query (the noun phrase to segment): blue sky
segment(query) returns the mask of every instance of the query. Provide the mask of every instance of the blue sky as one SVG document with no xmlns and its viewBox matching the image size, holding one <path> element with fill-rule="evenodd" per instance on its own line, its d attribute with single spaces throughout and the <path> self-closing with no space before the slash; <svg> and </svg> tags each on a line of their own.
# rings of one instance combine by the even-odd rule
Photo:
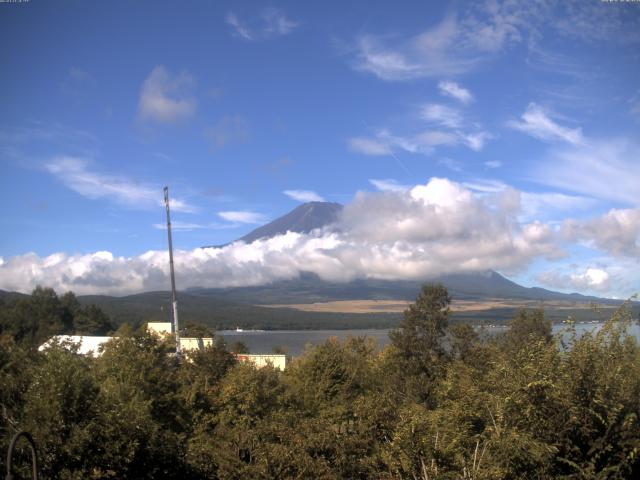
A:
<svg viewBox="0 0 640 480">
<path fill-rule="evenodd" d="M 169 184 L 174 202 L 175 244 L 181 264 L 180 286 L 255 284 L 294 276 L 307 269 L 329 279 L 375 278 L 416 278 L 430 274 L 493 268 L 525 285 L 624 298 L 640 290 L 640 169 L 640 3 L 591 1 L 545 2 L 327 2 L 50 2 L 0 3 L 0 203 L 0 289 L 28 291 L 38 282 L 82 292 L 121 293 L 162 287 L 166 279 L 163 186 Z M 330 231 L 279 239 L 269 244 L 235 246 L 217 253 L 199 251 L 200 246 L 226 243 L 296 207 L 300 202 L 315 199 L 347 204 L 342 236 Z"/>
</svg>

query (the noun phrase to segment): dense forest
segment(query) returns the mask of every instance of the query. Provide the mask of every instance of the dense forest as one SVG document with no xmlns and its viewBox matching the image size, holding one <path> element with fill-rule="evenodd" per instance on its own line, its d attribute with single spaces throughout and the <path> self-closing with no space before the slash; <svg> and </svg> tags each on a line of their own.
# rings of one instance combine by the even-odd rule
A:
<svg viewBox="0 0 640 480">
<path fill-rule="evenodd" d="M 54 332 L 105 333 L 114 327 L 99 309 L 79 306 L 72 293 L 58 297 L 48 289 L 38 289 L 30 299 L 8 300 L 0 311 L 0 445 L 4 453 L 13 434 L 20 430 L 29 430 L 39 447 L 42 478 L 77 479 L 267 479 L 271 478 L 346 479 L 540 479 L 544 478 L 595 479 L 640 478 L 640 349 L 636 339 L 627 332 L 633 317 L 622 307 L 598 332 L 577 336 L 570 322 L 563 336 L 551 336 L 551 324 L 542 311 L 519 311 L 505 334 L 482 340 L 469 325 L 450 323 L 450 296 L 442 285 L 426 285 L 390 336 L 391 344 L 382 350 L 366 338 L 353 338 L 343 343 L 333 340 L 309 349 L 283 372 L 238 363 L 222 340 L 177 362 L 169 342 L 124 325 L 99 357 L 80 356 L 69 346 L 54 344 L 41 353 L 35 347 Z"/>
</svg>

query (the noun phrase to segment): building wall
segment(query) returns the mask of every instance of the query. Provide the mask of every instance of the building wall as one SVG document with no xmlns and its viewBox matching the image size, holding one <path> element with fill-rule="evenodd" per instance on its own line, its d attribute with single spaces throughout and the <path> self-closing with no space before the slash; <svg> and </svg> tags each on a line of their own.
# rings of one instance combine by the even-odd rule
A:
<svg viewBox="0 0 640 480">
<path fill-rule="evenodd" d="M 196 338 L 180 337 L 180 346 L 183 351 L 200 350 L 213 345 L 213 338 Z"/>
<path fill-rule="evenodd" d="M 157 334 L 161 336 L 165 334 L 172 334 L 172 324 L 169 322 L 147 322 L 147 329 L 149 332 Z"/>
<path fill-rule="evenodd" d="M 286 367 L 287 359 L 286 355 L 265 355 L 243 354 L 236 354 L 236 358 L 241 362 L 249 362 L 254 364 L 257 368 L 261 368 L 268 365 L 272 365 L 275 369 L 284 370 Z"/>
<path fill-rule="evenodd" d="M 59 343 L 70 349 L 72 344 L 77 346 L 77 353 L 84 355 L 90 355 L 96 357 L 100 356 L 102 352 L 101 347 L 107 342 L 116 337 L 100 336 L 59 335 L 56 335 L 40 346 L 38 351 L 43 351 L 55 342 Z"/>
<path fill-rule="evenodd" d="M 62 343 L 70 343 L 79 344 L 78 353 L 83 354 L 90 354 L 94 356 L 98 356 L 102 354 L 100 346 L 115 337 L 74 336 L 60 335 L 54 337 L 38 348 L 42 351 L 54 341 Z M 258 369 L 271 364 L 275 369 L 283 370 L 286 368 L 287 360 L 287 355 L 282 355 L 235 354 L 239 362 L 249 362 L 254 364 Z M 189 351 L 200 350 L 213 345 L 214 338 L 200 338 L 180 337 L 180 344 L 183 352 L 188 353 Z M 167 322 L 148 322 L 147 329 L 151 332 L 161 336 L 171 334 L 171 323 Z"/>
</svg>

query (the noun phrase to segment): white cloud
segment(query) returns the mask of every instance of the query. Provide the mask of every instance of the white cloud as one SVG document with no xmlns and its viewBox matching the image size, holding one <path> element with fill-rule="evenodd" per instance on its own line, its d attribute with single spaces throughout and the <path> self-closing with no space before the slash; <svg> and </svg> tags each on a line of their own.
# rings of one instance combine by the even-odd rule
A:
<svg viewBox="0 0 640 480">
<path fill-rule="evenodd" d="M 208 228 L 206 225 L 202 224 L 184 222 L 172 221 L 171 226 L 173 231 L 189 231 Z M 152 225 L 156 229 L 163 230 L 167 230 L 167 225 L 164 223 L 157 223 Z"/>
<path fill-rule="evenodd" d="M 173 123 L 191 118 L 196 110 L 197 103 L 191 92 L 194 82 L 193 77 L 185 71 L 175 76 L 170 74 L 164 66 L 156 66 L 144 82 L 141 91 L 139 105 L 139 116 L 141 120 L 147 120 L 162 123 Z"/>
<path fill-rule="evenodd" d="M 437 26 L 403 42 L 395 45 L 389 45 L 381 38 L 371 35 L 364 35 L 359 38 L 357 44 L 358 55 L 355 67 L 360 70 L 370 72 L 382 79 L 393 81 L 429 77 L 456 75 L 470 70 L 478 63 L 479 58 L 474 56 L 461 45 L 460 40 L 462 33 L 460 26 L 455 17 L 451 16 L 446 18 Z"/>
<path fill-rule="evenodd" d="M 291 279 L 306 271 L 314 272 L 327 281 L 344 281 L 359 278 L 402 279 L 422 279 L 448 273 L 498 269 L 509 272 L 521 269 L 538 257 L 556 257 L 560 253 L 554 242 L 554 231 L 547 225 L 537 222 L 521 225 L 515 220 L 512 212 L 491 206 L 463 186 L 445 179 L 433 179 L 408 191 L 389 191 L 357 194 L 354 201 L 346 206 L 335 230 L 317 230 L 309 234 L 289 233 L 249 244 L 241 242 L 217 249 L 177 250 L 175 256 L 178 287 L 182 289 L 195 286 L 216 287 L 264 284 L 276 280 Z M 151 251 L 135 257 L 118 257 L 107 252 L 83 255 L 57 254 L 41 258 L 32 253 L 7 259 L 0 267 L 0 289 L 28 291 L 38 284 L 52 285 L 61 290 L 71 289 L 79 293 L 123 294 L 138 291 L 164 289 L 169 285 L 167 252 Z M 229 221 L 253 220 L 243 215 L 251 212 L 223 212 Z"/>
<path fill-rule="evenodd" d="M 65 156 L 58 156 L 45 165 L 46 170 L 59 179 L 70 189 L 89 199 L 97 199 L 104 198 L 132 208 L 151 208 L 164 205 L 164 199 L 161 188 L 146 184 L 139 183 L 124 177 L 101 173 L 91 169 L 88 161 L 80 158 Z M 177 211 L 188 212 L 195 212 L 195 208 L 179 198 L 171 198 L 170 203 L 171 208 Z"/>
<path fill-rule="evenodd" d="M 264 215 L 256 212 L 248 211 L 223 211 L 218 213 L 218 215 L 225 220 L 236 223 L 255 224 L 263 223 L 267 220 Z"/>
<path fill-rule="evenodd" d="M 554 220 L 566 218 L 566 213 L 575 213 L 588 210 L 597 205 L 597 200 L 588 197 L 571 195 L 555 192 L 547 192 L 519 191 L 498 180 L 478 180 L 463 183 L 465 187 L 488 198 L 497 194 L 499 199 L 503 204 L 502 208 L 506 208 L 504 202 L 511 204 L 510 211 L 518 211 L 517 219 L 524 222 L 534 220 Z"/>
<path fill-rule="evenodd" d="M 563 141 L 573 145 L 580 145 L 584 143 L 584 139 L 580 128 L 573 129 L 559 125 L 552 117 L 550 113 L 535 103 L 530 103 L 521 117 L 521 121 L 512 121 L 508 122 L 508 126 L 521 131 L 536 138 L 547 141 Z"/>
<path fill-rule="evenodd" d="M 501 161 L 497 160 L 492 160 L 484 162 L 484 165 L 488 167 L 489 168 L 496 169 L 494 168 L 499 168 L 503 165 Z"/>
<path fill-rule="evenodd" d="M 216 124 L 205 129 L 204 134 L 210 144 L 212 149 L 218 149 L 232 143 L 241 143 L 246 142 L 249 137 L 248 123 L 242 115 L 234 115 L 232 116 L 226 116 L 219 120 Z"/>
<path fill-rule="evenodd" d="M 521 197 L 523 216 L 526 218 L 548 218 L 560 213 L 574 213 L 590 209 L 596 205 L 597 201 L 591 198 L 580 196 L 569 195 L 555 192 L 522 192 Z"/>
<path fill-rule="evenodd" d="M 371 156 L 381 156 L 390 155 L 398 151 L 405 151 L 409 153 L 429 155 L 438 147 L 463 145 L 475 151 L 480 151 L 491 136 L 488 132 L 481 131 L 472 133 L 456 130 L 437 129 L 427 129 L 414 134 L 406 135 L 395 135 L 386 129 L 377 130 L 374 137 L 355 137 L 348 140 L 349 150 Z M 447 122 L 453 119 L 441 119 Z"/>
<path fill-rule="evenodd" d="M 392 179 L 369 179 L 369 182 L 376 188 L 381 191 L 394 192 L 404 192 L 410 189 L 410 186 L 406 185 L 399 184 L 396 180 Z"/>
<path fill-rule="evenodd" d="M 357 58 L 354 66 L 357 69 L 371 73 L 383 80 L 396 81 L 433 77 L 447 77 L 467 73 L 511 46 L 521 42 L 524 32 L 531 29 L 532 20 L 538 20 L 540 7 L 534 3 L 524 4 L 517 2 L 485 2 L 479 7 L 466 9 L 465 15 L 448 15 L 439 24 L 414 36 L 398 41 L 392 36 L 361 35 L 357 41 Z"/>
<path fill-rule="evenodd" d="M 234 224 L 206 223 L 207 224 L 173 221 L 171 223 L 172 231 L 187 231 L 211 229 L 223 229 L 234 228 L 237 226 Z M 166 223 L 157 223 L 152 225 L 155 229 L 164 230 L 168 229 Z"/>
<path fill-rule="evenodd" d="M 282 192 L 289 197 L 297 201 L 304 202 L 323 202 L 326 200 L 321 196 L 314 191 L 304 190 L 286 190 Z"/>
<path fill-rule="evenodd" d="M 488 140 L 492 138 L 492 136 L 489 132 L 481 131 L 480 132 L 470 133 L 459 133 L 465 145 L 472 150 L 477 151 L 481 151 Z"/>
<path fill-rule="evenodd" d="M 459 138 L 452 132 L 437 130 L 426 130 L 411 137 L 398 142 L 398 145 L 410 152 L 431 152 L 434 147 L 443 146 L 451 146 L 455 145 L 459 142 Z"/>
<path fill-rule="evenodd" d="M 92 157 L 97 155 L 100 150 L 100 141 L 92 134 L 88 132 L 57 123 L 47 123 L 36 121 L 30 121 L 23 126 L 0 128 L 0 155 L 6 158 L 11 158 L 24 166 L 31 168 L 35 167 L 35 163 L 40 163 L 40 158 L 43 150 L 48 151 L 55 150 L 69 152 L 75 156 Z M 38 158 L 37 162 L 32 159 Z"/>
<path fill-rule="evenodd" d="M 229 12 L 226 17 L 226 23 L 234 28 L 234 34 L 240 38 L 247 40 L 253 40 L 253 36 L 249 29 L 243 25 L 239 19 L 233 12 Z"/>
<path fill-rule="evenodd" d="M 531 172 L 534 179 L 543 184 L 588 196 L 635 206 L 640 204 L 640 196 L 637 189 L 640 184 L 640 171 L 637 167 L 640 161 L 640 144 L 624 139 L 588 139 L 585 145 L 555 147 L 548 152 L 542 160 L 536 162 Z"/>
<path fill-rule="evenodd" d="M 377 130 L 374 137 L 354 137 L 348 140 L 349 148 L 353 151 L 367 155 L 379 156 L 390 155 L 398 151 L 404 151 L 415 154 L 432 154 L 437 147 L 463 145 L 472 150 L 477 151 L 482 150 L 486 143 L 492 136 L 488 132 L 481 130 L 479 126 L 471 123 L 465 119 L 460 110 L 445 105 L 429 103 L 421 106 L 419 112 L 420 119 L 426 123 L 428 128 L 406 135 L 395 135 L 385 128 Z M 455 162 L 447 161 L 451 166 Z"/>
<path fill-rule="evenodd" d="M 278 36 L 286 35 L 292 32 L 299 26 L 299 23 L 288 18 L 282 10 L 271 7 L 267 7 L 262 10 L 259 15 L 245 20 L 241 19 L 234 12 L 229 12 L 226 17 L 226 23 L 232 27 L 234 36 L 249 41 L 263 40 Z"/>
<path fill-rule="evenodd" d="M 421 118 L 428 122 L 454 129 L 462 127 L 463 122 L 463 118 L 460 112 L 456 109 L 440 104 L 427 104 L 422 107 L 421 112 Z"/>
<path fill-rule="evenodd" d="M 495 58 L 512 47 L 526 40 L 541 39 L 550 31 L 572 36 L 583 41 L 632 44 L 639 42 L 635 5 L 624 5 L 623 1 L 613 9 L 604 2 L 585 2 L 581 0 L 524 2 L 508 0 L 492 0 L 466 4 L 458 15 L 450 14 L 438 24 L 416 35 L 398 39 L 398 35 L 361 35 L 356 39 L 354 68 L 370 73 L 385 81 L 405 81 L 419 78 L 450 77 L 470 72 L 479 65 Z"/>
<path fill-rule="evenodd" d="M 590 267 L 583 271 L 569 274 L 552 271 L 543 272 L 537 276 L 538 281 L 550 287 L 566 290 L 591 291 L 602 293 L 607 292 L 611 290 L 611 278 L 608 272 L 600 268 Z"/>
<path fill-rule="evenodd" d="M 578 0 L 569 0 L 556 3 L 558 7 L 554 15 L 548 18 L 549 22 L 560 34 L 590 43 L 598 43 L 631 44 L 640 42 L 640 36 L 637 26 L 637 12 L 636 5 L 630 4 L 633 2 L 617 2 L 616 8 L 608 8 L 607 2 L 585 2 Z"/>
<path fill-rule="evenodd" d="M 263 10 L 262 15 L 265 25 L 264 30 L 267 35 L 285 35 L 290 33 L 299 26 L 299 23 L 288 18 L 286 16 L 280 9 L 269 7 Z"/>
<path fill-rule="evenodd" d="M 391 147 L 382 140 L 363 137 L 355 137 L 348 140 L 349 149 L 355 152 L 373 156 L 383 156 L 390 155 L 392 151 Z"/>
<path fill-rule="evenodd" d="M 351 150 L 362 154 L 374 156 L 393 155 L 395 151 L 402 150 L 411 153 L 429 154 L 433 152 L 434 147 L 446 145 L 454 145 L 458 143 L 458 139 L 455 135 L 448 132 L 435 130 L 427 130 L 411 136 L 400 136 L 394 135 L 385 129 L 377 131 L 374 138 L 358 137 L 349 139 L 349 145 Z"/>
<path fill-rule="evenodd" d="M 570 219 L 565 221 L 562 228 L 563 233 L 567 239 L 574 241 L 583 241 L 596 248 L 616 256 L 626 256 L 634 258 L 640 257 L 640 208 L 633 209 L 612 209 L 602 216 L 587 220 L 576 220 Z"/>
<path fill-rule="evenodd" d="M 497 193 L 502 192 L 510 188 L 507 184 L 499 180 L 485 179 L 478 179 L 478 180 L 462 183 L 465 187 L 476 192 L 487 193 Z"/>
<path fill-rule="evenodd" d="M 453 98 L 465 104 L 469 104 L 474 100 L 473 96 L 470 91 L 462 87 L 455 82 L 449 81 L 442 81 L 438 83 L 438 87 L 442 95 L 448 96 Z"/>
</svg>

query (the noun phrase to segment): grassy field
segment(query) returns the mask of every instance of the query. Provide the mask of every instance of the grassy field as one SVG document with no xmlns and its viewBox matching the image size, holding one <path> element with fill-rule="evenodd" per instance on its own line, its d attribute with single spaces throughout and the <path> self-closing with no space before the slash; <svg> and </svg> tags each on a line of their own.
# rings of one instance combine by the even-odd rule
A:
<svg viewBox="0 0 640 480">
<path fill-rule="evenodd" d="M 261 305 L 259 307 L 274 308 L 288 308 L 306 312 L 347 313 L 402 313 L 412 303 L 404 300 L 339 300 L 341 301 L 320 302 L 305 304 L 283 304 Z M 592 304 L 584 302 L 558 301 L 512 300 L 496 299 L 488 299 L 486 300 L 454 300 L 451 308 L 453 312 L 477 312 L 494 310 L 528 308 L 537 308 L 541 307 L 547 310 L 589 310 L 593 308 Z M 617 308 L 613 305 L 604 305 L 598 307 L 609 310 Z"/>
</svg>

